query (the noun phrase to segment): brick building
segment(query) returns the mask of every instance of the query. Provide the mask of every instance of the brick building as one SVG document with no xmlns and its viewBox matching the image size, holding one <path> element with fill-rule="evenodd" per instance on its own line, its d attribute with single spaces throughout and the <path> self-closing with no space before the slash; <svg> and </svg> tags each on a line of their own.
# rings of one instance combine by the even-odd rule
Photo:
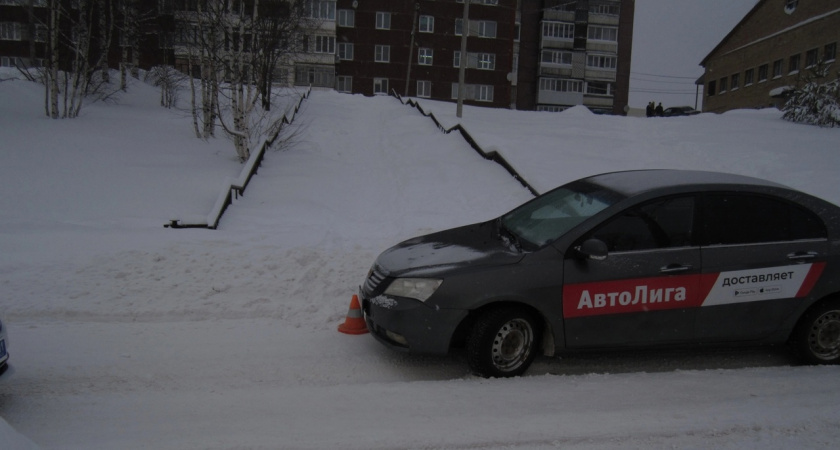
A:
<svg viewBox="0 0 840 450">
<path fill-rule="evenodd" d="M 464 32 L 464 0 L 295 0 L 304 5 L 309 18 L 317 23 L 294 53 L 278 67 L 276 80 L 279 84 L 335 88 L 342 92 L 370 95 L 396 93 L 408 96 L 450 101 L 458 98 L 460 64 L 465 64 L 465 104 L 526 110 L 560 111 L 578 104 L 599 112 L 622 114 L 627 105 L 635 0 L 470 0 L 466 52 L 462 56 L 461 43 Z M 197 0 L 162 0 L 136 3 L 143 6 L 143 23 L 136 23 L 137 32 L 132 39 L 126 39 L 118 30 L 109 60 L 112 67 L 126 64 L 144 69 L 163 64 L 188 72 L 185 47 L 195 40 L 198 33 L 194 18 Z M 0 56 L 5 67 L 22 61 L 28 66 L 41 66 L 45 56 L 44 27 L 32 24 L 47 23 L 46 0 L 0 0 Z M 120 27 L 125 30 L 131 21 Z"/>
<path fill-rule="evenodd" d="M 760 0 L 721 42 L 705 58 L 700 64 L 706 69 L 701 81 L 705 86 L 703 110 L 707 112 L 722 112 L 739 108 L 750 108 L 779 107 L 784 103 L 785 93 L 791 89 L 810 68 L 820 62 L 831 64 L 836 61 L 838 40 L 840 42 L 840 3 L 836 0 Z M 837 66 L 833 65 L 832 74 L 836 73 Z"/>
<path fill-rule="evenodd" d="M 530 110 L 561 111 L 569 107 L 583 104 L 596 111 L 623 114 L 628 98 L 633 16 L 636 0 L 474 0 L 470 5 L 466 59 L 461 54 L 464 7 L 464 0 L 337 0 L 336 35 L 336 86 L 339 91 L 370 95 L 396 92 L 402 95 L 443 100 L 457 100 L 460 63 L 465 61 L 465 104 Z"/>
</svg>

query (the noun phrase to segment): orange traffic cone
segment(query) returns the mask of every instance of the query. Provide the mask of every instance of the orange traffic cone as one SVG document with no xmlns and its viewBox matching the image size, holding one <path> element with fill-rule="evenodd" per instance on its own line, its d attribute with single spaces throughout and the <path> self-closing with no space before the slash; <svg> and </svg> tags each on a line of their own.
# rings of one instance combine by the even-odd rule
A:
<svg viewBox="0 0 840 450">
<path fill-rule="evenodd" d="M 348 313 L 347 314 L 345 322 L 338 326 L 338 331 L 342 333 L 357 335 L 368 333 L 368 330 L 363 317 L 359 301 L 357 295 L 353 295 Z"/>
</svg>

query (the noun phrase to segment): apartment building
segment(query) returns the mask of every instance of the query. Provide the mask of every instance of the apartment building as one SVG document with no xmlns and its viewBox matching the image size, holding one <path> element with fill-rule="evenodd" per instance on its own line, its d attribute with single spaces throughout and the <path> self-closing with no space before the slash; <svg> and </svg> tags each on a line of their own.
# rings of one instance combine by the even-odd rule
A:
<svg viewBox="0 0 840 450">
<path fill-rule="evenodd" d="M 0 67 L 35 67 L 42 66 L 45 55 L 44 48 L 44 43 L 46 39 L 46 28 L 42 25 L 36 25 L 37 21 L 43 23 L 46 18 L 46 0 L 0 0 Z"/>
<path fill-rule="evenodd" d="M 561 111 L 573 105 L 584 105 L 597 112 L 617 114 L 624 114 L 628 101 L 633 22 L 635 6 L 635 0 L 612 1 L 594 0 L 577 2 L 559 0 L 546 3 L 541 23 L 540 52 L 536 109 L 544 111 Z"/>
<path fill-rule="evenodd" d="M 831 76 L 837 74 L 837 47 L 840 40 L 840 3 L 836 0 L 760 0 L 720 43 L 700 63 L 706 70 L 701 81 L 705 85 L 703 111 L 719 113 L 734 109 L 747 108 L 781 107 L 786 99 L 786 94 L 808 73 L 810 68 L 821 62 L 831 65 Z"/>
<path fill-rule="evenodd" d="M 517 0 L 482 0 L 469 3 L 467 54 L 462 54 L 461 43 L 464 28 L 464 0 L 337 0 L 338 18 L 336 30 L 337 48 L 337 89 L 342 92 L 362 93 L 366 95 L 387 94 L 393 91 L 401 95 L 446 100 L 457 100 L 460 64 L 466 64 L 465 87 L 465 103 L 499 107 L 510 107 L 512 103 L 512 82 L 515 71 L 513 50 L 517 29 L 515 21 Z"/>
<path fill-rule="evenodd" d="M 273 81 L 279 84 L 334 88 L 341 92 L 369 95 L 393 94 L 454 102 L 458 97 L 460 68 L 464 65 L 464 100 L 466 104 L 525 110 L 558 111 L 582 104 L 597 112 L 624 114 L 628 97 L 635 0 L 472 0 L 467 6 L 463 0 L 294 0 L 305 6 L 306 18 L 313 23 L 303 41 L 280 62 Z M 126 63 L 146 69 L 159 64 L 173 65 L 184 73 L 200 70 L 190 62 L 190 49 L 200 33 L 194 17 L 200 0 L 160 0 L 142 3 L 144 20 L 131 40 L 118 31 L 118 44 L 111 47 L 112 66 Z M 40 35 L 31 23 L 46 23 L 46 0 L 0 0 L 0 55 L 5 65 L 24 60 L 36 65 L 44 57 L 43 28 Z M 462 51 L 462 39 L 466 33 L 466 50 Z M 33 14 L 40 17 L 35 21 L 29 20 Z"/>
<path fill-rule="evenodd" d="M 528 110 L 559 111 L 577 105 L 585 105 L 596 111 L 623 114 L 628 98 L 634 0 L 541 1 L 537 0 L 473 0 L 469 6 L 466 57 L 462 57 L 461 43 L 464 31 L 465 7 L 464 0 L 337 0 L 336 45 L 336 84 L 338 91 L 368 95 L 385 94 L 394 91 L 401 95 L 454 101 L 458 96 L 460 63 L 465 63 L 465 104 Z"/>
</svg>

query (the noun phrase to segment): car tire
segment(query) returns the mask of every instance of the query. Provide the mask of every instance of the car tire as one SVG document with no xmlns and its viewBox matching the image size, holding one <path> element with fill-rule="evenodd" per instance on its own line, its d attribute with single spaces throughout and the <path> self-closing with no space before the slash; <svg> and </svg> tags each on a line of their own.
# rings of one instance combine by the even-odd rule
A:
<svg viewBox="0 0 840 450">
<path fill-rule="evenodd" d="M 506 307 L 491 310 L 480 316 L 476 321 L 467 340 L 467 357 L 471 371 L 478 376 L 486 377 L 517 377 L 526 371 L 535 358 L 540 337 L 540 330 L 534 315 L 523 309 Z"/>
<path fill-rule="evenodd" d="M 816 305 L 811 308 L 803 315 L 794 331 L 792 342 L 795 350 L 803 361 L 809 364 L 840 364 L 840 300 L 833 300 Z"/>
</svg>

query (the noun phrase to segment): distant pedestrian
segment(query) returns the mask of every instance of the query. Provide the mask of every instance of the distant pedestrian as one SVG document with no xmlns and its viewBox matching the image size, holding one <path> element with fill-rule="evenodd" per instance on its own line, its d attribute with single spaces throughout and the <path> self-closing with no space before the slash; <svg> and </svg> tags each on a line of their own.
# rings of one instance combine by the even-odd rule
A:
<svg viewBox="0 0 840 450">
<path fill-rule="evenodd" d="M 654 102 L 652 101 L 650 102 L 649 102 L 646 108 L 646 116 L 648 117 L 652 117 L 654 114 Z"/>
<path fill-rule="evenodd" d="M 655 111 L 655 115 L 658 117 L 662 117 L 664 114 L 664 110 L 662 106 L 661 102 L 656 106 Z"/>
</svg>

